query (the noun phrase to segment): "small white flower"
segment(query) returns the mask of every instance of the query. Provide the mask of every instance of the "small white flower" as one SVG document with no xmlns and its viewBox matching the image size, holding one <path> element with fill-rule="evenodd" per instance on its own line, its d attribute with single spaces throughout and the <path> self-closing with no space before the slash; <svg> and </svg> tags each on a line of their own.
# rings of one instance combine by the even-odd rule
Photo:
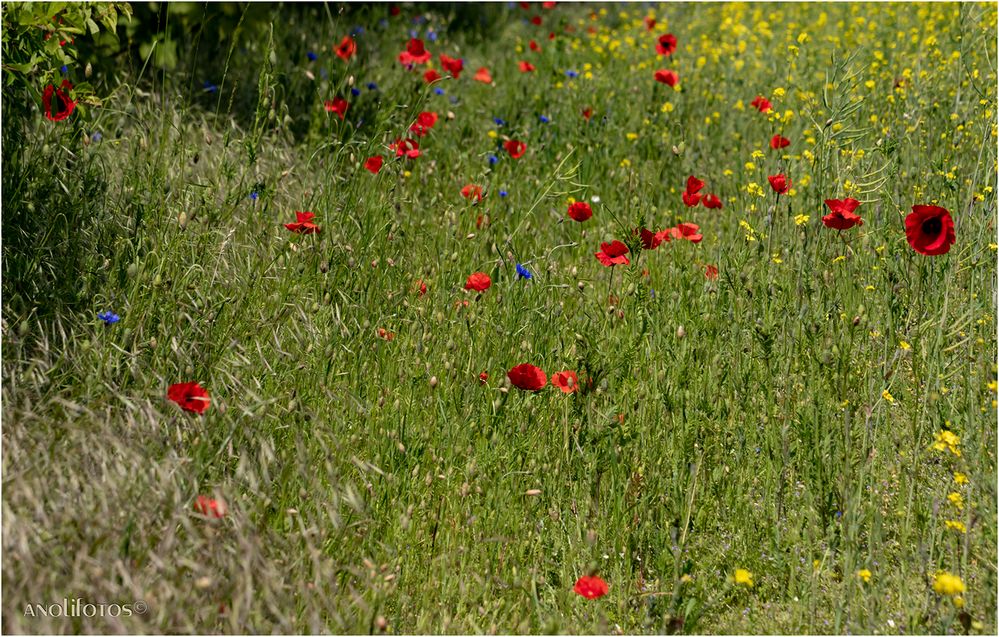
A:
<svg viewBox="0 0 999 637">
<path fill-rule="evenodd" d="M 596 195 L 593 195 L 591 198 L 591 202 L 594 203 L 599 203 L 600 201 L 600 197 Z"/>
</svg>

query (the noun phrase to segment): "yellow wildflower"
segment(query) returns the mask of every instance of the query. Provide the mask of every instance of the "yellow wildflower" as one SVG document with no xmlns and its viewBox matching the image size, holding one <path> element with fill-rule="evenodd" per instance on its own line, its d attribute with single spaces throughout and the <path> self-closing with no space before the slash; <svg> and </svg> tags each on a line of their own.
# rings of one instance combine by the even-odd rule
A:
<svg viewBox="0 0 999 637">
<path fill-rule="evenodd" d="M 753 587 L 753 574 L 749 571 L 745 569 L 736 569 L 734 575 L 734 582 L 738 585 L 744 585 L 748 587 Z M 963 591 L 963 586 L 961 590 Z"/>
</svg>

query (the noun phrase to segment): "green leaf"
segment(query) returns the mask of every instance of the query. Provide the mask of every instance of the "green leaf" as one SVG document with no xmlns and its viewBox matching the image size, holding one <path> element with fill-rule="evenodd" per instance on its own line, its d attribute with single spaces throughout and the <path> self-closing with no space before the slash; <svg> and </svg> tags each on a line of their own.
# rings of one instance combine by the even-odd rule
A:
<svg viewBox="0 0 999 637">
<path fill-rule="evenodd" d="M 88 17 L 86 20 L 86 23 L 91 35 L 97 35 L 100 30 L 97 24 L 93 19 Z"/>
</svg>

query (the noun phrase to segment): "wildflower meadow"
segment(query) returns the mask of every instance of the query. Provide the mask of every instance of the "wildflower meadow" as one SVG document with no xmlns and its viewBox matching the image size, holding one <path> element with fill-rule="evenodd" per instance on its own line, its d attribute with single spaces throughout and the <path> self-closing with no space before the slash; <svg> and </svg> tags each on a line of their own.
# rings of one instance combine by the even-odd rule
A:
<svg viewBox="0 0 999 637">
<path fill-rule="evenodd" d="M 368 3 L 4 3 L 2 7 L 2 626 L 4 633 L 613 633 L 995 634 L 997 595 L 997 214 L 997 3 Z"/>
</svg>

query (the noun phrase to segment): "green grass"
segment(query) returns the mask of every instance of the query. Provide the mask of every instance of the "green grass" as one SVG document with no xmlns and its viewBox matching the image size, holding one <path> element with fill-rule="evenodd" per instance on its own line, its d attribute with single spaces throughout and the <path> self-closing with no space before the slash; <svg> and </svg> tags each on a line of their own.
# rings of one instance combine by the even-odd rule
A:
<svg viewBox="0 0 999 637">
<path fill-rule="evenodd" d="M 416 8 L 391 19 L 384 5 L 341 15 L 334 6 L 274 18 L 273 36 L 234 36 L 227 57 L 168 72 L 138 65 L 103 79 L 106 107 L 58 124 L 35 113 L 4 126 L 3 303 L 3 627 L 5 632 L 806 633 L 931 633 L 996 631 L 996 5 L 664 5 L 652 11 L 660 25 L 646 32 L 644 6 L 559 5 L 554 11 L 493 6 L 489 37 L 447 26 L 447 13 L 425 7 L 440 38 L 426 48 L 465 58 L 465 73 L 439 96 L 396 62 Z M 958 240 L 946 256 L 922 257 L 907 244 L 902 221 L 912 205 L 933 202 L 953 212 Z M 25 617 L 25 607 L 65 599 L 148 604 L 148 612 L 118 619 Z M 505 372 L 522 362 L 579 372 L 585 390 L 567 396 L 550 386 L 534 395 L 509 386 Z M 415 160 L 402 164 L 385 151 L 423 109 L 442 115 Z M 700 224 L 704 242 L 675 241 L 641 252 L 633 227 L 668 228 L 681 220 Z M 864 226 L 840 233 L 821 225 L 824 198 L 860 198 Z M 168 385 L 193 379 L 208 389 L 213 404 L 200 418 L 165 400 Z M 692 173 L 723 199 L 724 209 L 685 208 L 679 194 Z M 612 238 L 630 243 L 632 265 L 602 268 L 592 254 Z M 608 596 L 590 602 L 572 593 L 575 579 L 594 570 L 611 585 Z M 966 586 L 962 609 L 931 587 L 939 570 L 959 575 Z M 350 77 L 362 90 L 343 121 L 323 111 L 322 100 L 346 94 Z M 367 29 L 349 66 L 329 53 L 355 23 Z M 199 493 L 223 498 L 230 514 L 216 522 L 193 513 Z M 297 210 L 315 211 L 322 233 L 303 237 L 284 230 Z M 568 200 L 594 198 L 594 218 L 580 225 L 565 218 Z M 672 62 L 657 57 L 650 45 L 667 30 L 681 42 Z M 788 173 L 796 191 L 776 204 L 766 176 Z M 504 134 L 528 142 L 527 155 L 514 161 L 495 147 Z M 479 297 L 461 288 L 475 270 L 490 273 L 493 285 Z M 960 456 L 931 448 L 943 428 L 960 436 Z M 762 93 L 788 121 L 772 121 L 748 105 Z M 678 92 L 652 81 L 656 67 L 679 72 Z M 468 182 L 485 186 L 486 198 L 475 207 L 458 194 Z M 378 176 L 363 170 L 364 159 L 381 152 L 387 163 Z M 781 154 L 766 145 L 777 131 L 793 140 Z M 732 583 L 736 567 L 753 572 L 752 589 Z M 491 68 L 495 86 L 471 81 L 479 65 Z M 95 316 L 108 308 L 123 318 L 107 328 Z M 517 262 L 529 264 L 534 280 L 516 278 Z M 217 95 L 199 91 L 203 79 L 222 86 Z M 518 72 L 520 59 L 533 60 L 535 74 Z M 541 28 L 520 21 L 537 13 L 546 21 Z M 225 75 L 202 77 L 214 63 Z"/>
</svg>

